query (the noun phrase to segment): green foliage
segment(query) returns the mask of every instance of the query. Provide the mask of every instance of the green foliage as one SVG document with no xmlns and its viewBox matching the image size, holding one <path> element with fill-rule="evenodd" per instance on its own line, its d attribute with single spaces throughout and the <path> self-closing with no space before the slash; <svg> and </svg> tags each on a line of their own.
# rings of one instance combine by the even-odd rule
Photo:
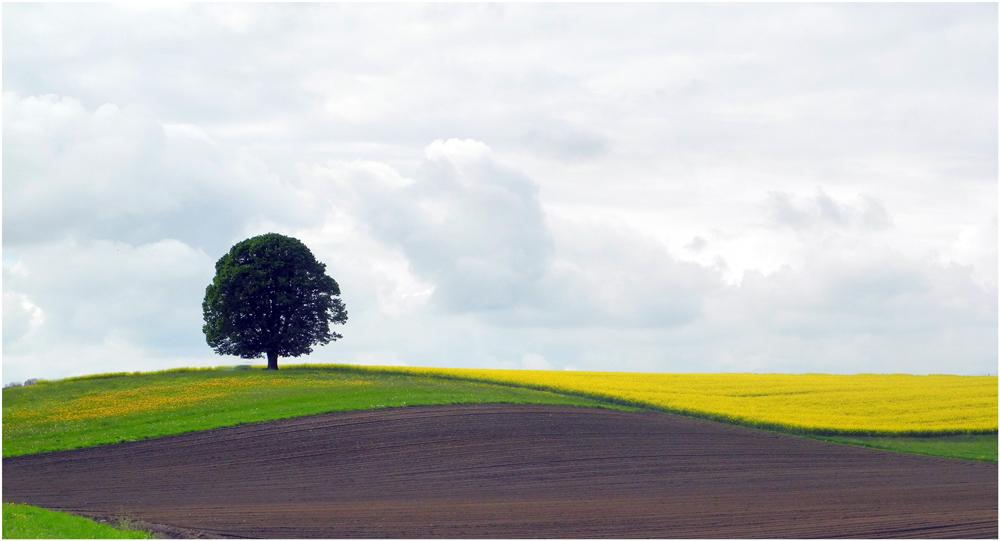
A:
<svg viewBox="0 0 1000 541">
<path fill-rule="evenodd" d="M 151 534 L 131 527 L 124 522 L 119 529 L 83 518 L 31 506 L 6 503 L 3 506 L 2 521 L 3 519 L 2 533 L 4 539 L 151 539 L 156 537 Z"/>
<path fill-rule="evenodd" d="M 556 404 L 602 407 L 607 405 L 594 399 L 485 383 L 398 374 L 361 371 L 344 367 L 291 366 L 279 371 L 245 370 L 234 367 L 204 370 L 173 370 L 153 373 L 65 379 L 38 386 L 3 389 L 3 457 L 138 440 L 241 424 L 332 412 L 406 406 L 469 403 L 511 403 Z"/>
<path fill-rule="evenodd" d="M 339 298 L 340 290 L 336 281 L 325 274 L 325 264 L 317 261 L 309 249 L 297 239 L 273 233 L 247 239 L 235 245 L 216 264 L 216 274 L 211 285 L 207 287 L 203 305 L 204 327 L 207 343 L 219 354 L 255 358 L 267 353 L 269 368 L 277 368 L 276 357 L 297 357 L 311 352 L 314 344 L 324 345 L 343 336 L 331 331 L 330 324 L 344 324 L 347 319 L 346 307 Z"/>
</svg>

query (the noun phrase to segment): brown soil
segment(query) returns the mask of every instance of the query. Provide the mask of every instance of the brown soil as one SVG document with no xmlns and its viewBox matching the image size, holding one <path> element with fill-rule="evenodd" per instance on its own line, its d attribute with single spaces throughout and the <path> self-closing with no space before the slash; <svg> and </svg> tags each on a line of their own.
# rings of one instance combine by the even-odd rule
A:
<svg viewBox="0 0 1000 541">
<path fill-rule="evenodd" d="M 552 406 L 464 405 L 338 413 L 250 425 L 125 444 L 3 459 L 3 500 L 107 519 L 131 518 L 172 537 L 346 538 L 351 537 L 414 538 L 628 538 L 984 537 L 998 538 L 998 465 L 882 452 L 780 435 L 663 414 Z"/>
</svg>

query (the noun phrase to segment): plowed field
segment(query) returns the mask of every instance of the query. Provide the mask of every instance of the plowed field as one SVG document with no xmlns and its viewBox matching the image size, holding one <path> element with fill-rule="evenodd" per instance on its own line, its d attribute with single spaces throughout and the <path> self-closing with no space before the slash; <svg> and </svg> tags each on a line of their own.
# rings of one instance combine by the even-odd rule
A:
<svg viewBox="0 0 1000 541">
<path fill-rule="evenodd" d="M 829 444 L 663 414 L 552 406 L 464 405 L 337 413 L 222 429 L 125 444 L 3 459 L 3 500 L 98 517 L 131 516 L 171 536 L 298 538 L 322 537 L 453 538 L 570 537 L 662 538 L 775 537 L 998 537 L 998 465 L 900 454 Z"/>
</svg>

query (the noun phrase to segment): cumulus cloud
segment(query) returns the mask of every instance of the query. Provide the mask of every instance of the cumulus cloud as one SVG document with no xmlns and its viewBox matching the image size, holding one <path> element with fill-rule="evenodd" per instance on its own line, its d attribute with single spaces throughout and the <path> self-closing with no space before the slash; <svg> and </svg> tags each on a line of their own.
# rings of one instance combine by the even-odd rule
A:
<svg viewBox="0 0 1000 541">
<path fill-rule="evenodd" d="M 993 214 L 992 218 L 976 223 L 968 224 L 963 227 L 952 245 L 943 251 L 942 256 L 945 261 L 951 261 L 961 265 L 970 266 L 975 280 L 987 289 L 996 289 L 998 273 L 998 224 L 997 215 Z"/>
<path fill-rule="evenodd" d="M 542 275 L 552 250 L 552 244 L 537 195 L 538 185 L 521 174 L 498 163 L 484 143 L 471 140 L 438 140 L 425 147 L 426 159 L 413 180 L 405 180 L 396 172 L 384 166 L 368 163 L 330 163 L 325 167 L 314 167 L 307 171 L 309 186 L 318 187 L 326 183 L 333 187 L 332 199 L 350 206 L 373 236 L 383 243 L 400 249 L 417 275 L 434 285 L 433 300 L 444 309 L 457 311 L 502 309 L 534 293 L 536 282 Z"/>
<path fill-rule="evenodd" d="M 35 332 L 44 324 L 45 318 L 44 311 L 39 307 L 26 295 L 11 291 L 4 291 L 3 296 L 3 338 L 4 344 L 12 343 L 29 336 Z"/>
<path fill-rule="evenodd" d="M 4 264 L 4 378 L 10 368 L 25 377 L 53 377 L 53 371 L 62 376 L 130 369 L 156 358 L 172 363 L 174 359 L 187 359 L 189 364 L 203 364 L 210 355 L 201 332 L 201 300 L 213 273 L 214 258 L 177 240 L 166 239 L 136 246 L 116 241 L 62 242 L 22 248 L 14 265 Z M 13 267 L 20 267 L 24 271 L 14 272 Z"/>
<path fill-rule="evenodd" d="M 212 356 L 200 333 L 200 302 L 215 262 L 235 241 L 272 230 L 305 240 L 341 285 L 352 317 L 343 340 L 314 352 L 315 361 L 440 365 L 677 371 L 995 372 L 997 243 L 996 10 L 991 4 L 717 6 L 653 4 L 362 5 L 290 4 L 140 6 L 24 3 L 5 6 L 4 59 L 4 380 L 227 361 Z"/>
<path fill-rule="evenodd" d="M 373 238 L 388 246 L 396 247 L 409 263 L 408 270 L 429 286 L 420 288 L 440 310 L 458 313 L 475 312 L 503 325 L 623 325 L 666 326 L 685 324 L 698 315 L 701 293 L 719 284 L 714 271 L 676 260 L 661 246 L 632 230 L 614 230 L 598 224 L 570 222 L 546 217 L 542 211 L 536 182 L 497 161 L 486 144 L 472 140 L 438 140 L 425 147 L 426 160 L 417 171 L 417 179 L 408 179 L 386 165 L 369 162 L 330 162 L 325 166 L 301 167 L 308 189 L 327 193 L 330 206 L 345 209 Z"/>
<path fill-rule="evenodd" d="M 221 147 L 195 125 L 166 125 L 141 106 L 102 105 L 91 113 L 76 99 L 51 95 L 21 97 L 12 92 L 4 92 L 4 245 L 45 242 L 68 238 L 87 239 L 109 238 L 141 244 L 171 236 L 216 252 L 238 236 L 246 222 L 268 218 L 293 223 L 304 219 L 294 192 L 281 184 L 260 160 L 242 150 Z"/>
<path fill-rule="evenodd" d="M 557 326 L 613 326 L 659 328 L 680 326 L 689 323 L 700 314 L 702 296 L 722 284 L 715 270 L 697 264 L 680 261 L 669 253 L 664 246 L 632 229 L 588 222 L 552 219 L 550 223 L 555 234 L 557 250 L 535 303 L 529 305 L 518 315 L 533 323 Z"/>
<path fill-rule="evenodd" d="M 521 366 L 527 370 L 553 370 L 554 368 L 550 363 L 546 361 L 545 357 L 536 353 L 527 353 L 521 360 Z"/>
<path fill-rule="evenodd" d="M 695 236 L 689 244 L 685 245 L 685 248 L 692 251 L 697 253 L 703 251 L 706 247 L 708 245 L 708 241 L 704 238 L 700 236 Z"/>
<path fill-rule="evenodd" d="M 797 197 L 787 193 L 777 192 L 769 192 L 766 207 L 775 224 L 799 230 L 833 227 L 838 228 L 858 228 L 874 230 L 886 229 L 892 225 L 892 218 L 879 201 L 867 194 L 859 194 L 854 204 L 836 200 L 830 196 L 821 188 L 817 188 L 817 194 L 812 197 Z"/>
<path fill-rule="evenodd" d="M 729 371 L 743 363 L 752 370 L 793 371 L 798 358 L 808 358 L 810 366 L 831 370 L 835 365 L 852 372 L 908 371 L 918 373 L 955 372 L 982 374 L 990 372 L 998 353 L 990 338 L 996 335 L 997 307 L 995 292 L 976 285 L 970 268 L 927 261 L 914 261 L 887 247 L 858 247 L 853 251 L 832 253 L 817 249 L 800 268 L 787 267 L 774 273 L 747 272 L 739 285 L 715 291 L 705 299 L 705 325 L 720 331 L 718 345 L 727 352 L 716 360 Z M 943 361 L 949 348 L 963 351 L 959 365 Z"/>
<path fill-rule="evenodd" d="M 135 246 L 120 242 L 98 241 L 80 244 L 70 243 L 48 244 L 20 251 L 18 264 L 29 270 L 19 275 L 13 272 L 4 272 L 5 312 L 9 294 L 23 307 L 32 306 L 38 319 L 44 309 L 44 323 L 32 338 L 32 345 L 44 344 L 46 340 L 99 343 L 111 334 L 135 344 L 161 350 L 176 348 L 191 350 L 200 346 L 200 303 L 213 272 L 213 260 L 203 252 L 176 240 L 166 240 Z M 22 338 L 13 352 L 22 351 L 30 345 Z"/>
<path fill-rule="evenodd" d="M 611 152 L 612 144 L 606 135 L 558 122 L 554 122 L 547 125 L 528 130 L 523 137 L 524 144 L 534 152 L 555 157 L 560 160 L 569 162 L 582 161 L 589 161 L 605 157 Z"/>
</svg>

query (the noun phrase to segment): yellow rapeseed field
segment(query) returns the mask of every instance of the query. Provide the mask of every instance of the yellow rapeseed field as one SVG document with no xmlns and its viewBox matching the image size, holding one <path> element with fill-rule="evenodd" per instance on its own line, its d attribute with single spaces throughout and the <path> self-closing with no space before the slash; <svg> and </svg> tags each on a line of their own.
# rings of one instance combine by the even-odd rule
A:
<svg viewBox="0 0 1000 541">
<path fill-rule="evenodd" d="M 615 399 L 690 414 L 745 424 L 814 432 L 881 434 L 990 433 L 998 429 L 998 378 L 941 375 L 921 376 L 898 374 L 891 375 L 682 374 L 414 368 L 406 368 L 407 372 L 457 377 L 537 387 Z"/>
</svg>

